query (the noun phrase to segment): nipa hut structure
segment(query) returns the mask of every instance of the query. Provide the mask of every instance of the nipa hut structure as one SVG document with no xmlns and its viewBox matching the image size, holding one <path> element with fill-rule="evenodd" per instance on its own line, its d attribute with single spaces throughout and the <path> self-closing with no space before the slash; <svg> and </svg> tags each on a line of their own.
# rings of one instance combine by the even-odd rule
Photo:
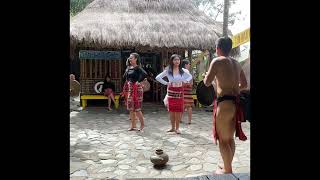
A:
<svg viewBox="0 0 320 180">
<path fill-rule="evenodd" d="M 125 62 L 131 52 L 138 52 L 141 56 L 142 64 L 153 72 L 155 76 L 163 70 L 172 54 L 177 53 L 184 57 L 187 50 L 190 58 L 192 50 L 213 50 L 216 39 L 222 35 L 222 24 L 214 21 L 196 8 L 190 0 L 95 0 L 88 5 L 82 12 L 71 18 L 70 29 L 70 54 L 71 62 L 77 64 L 80 71 L 80 76 L 81 90 L 82 94 L 95 94 L 94 86 L 97 82 L 102 80 L 107 73 L 116 84 L 116 93 L 121 92 L 124 81 L 122 75 L 126 67 Z M 151 101 L 160 101 L 158 83 L 152 83 L 152 89 L 149 93 Z"/>
</svg>

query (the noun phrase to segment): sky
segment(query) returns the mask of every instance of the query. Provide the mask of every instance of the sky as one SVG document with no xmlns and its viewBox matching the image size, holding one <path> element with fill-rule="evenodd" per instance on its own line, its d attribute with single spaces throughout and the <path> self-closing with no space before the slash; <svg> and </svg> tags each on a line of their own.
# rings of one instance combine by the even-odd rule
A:
<svg viewBox="0 0 320 180">
<path fill-rule="evenodd" d="M 236 4 L 232 5 L 229 11 L 232 12 L 241 10 L 241 15 L 239 15 L 239 20 L 236 20 L 234 24 L 234 25 L 229 27 L 233 34 L 236 34 L 250 27 L 250 0 L 237 0 Z"/>
<path fill-rule="evenodd" d="M 241 10 L 241 15 L 239 16 L 240 20 L 236 21 L 235 21 L 234 25 L 229 27 L 233 34 L 236 34 L 248 28 L 250 28 L 250 0 L 237 0 L 236 4 L 235 4 L 231 7 L 229 11 L 237 11 Z M 244 60 L 249 56 L 250 42 L 249 42 L 240 46 L 241 55 L 239 59 L 239 61 L 243 61 Z"/>
<path fill-rule="evenodd" d="M 250 0 L 237 0 L 235 4 L 231 5 L 230 10 L 229 8 L 229 13 L 236 12 L 240 10 L 242 12 L 241 13 L 238 17 L 235 22 L 232 26 L 229 26 L 229 28 L 232 32 L 233 36 L 234 35 L 248 28 L 250 28 Z M 249 54 L 250 42 L 249 42 L 240 46 L 241 56 L 239 60 L 241 61 L 245 59 L 248 55 Z M 223 13 L 221 13 L 217 18 L 216 20 L 222 22 L 223 20 Z M 223 3 L 223 0 L 218 0 L 218 1 Z"/>
</svg>

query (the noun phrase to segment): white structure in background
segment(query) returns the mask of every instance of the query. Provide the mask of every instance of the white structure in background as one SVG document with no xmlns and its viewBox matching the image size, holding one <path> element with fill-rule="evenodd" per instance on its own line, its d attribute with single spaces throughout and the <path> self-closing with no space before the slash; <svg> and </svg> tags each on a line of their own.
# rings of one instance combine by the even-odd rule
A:
<svg viewBox="0 0 320 180">
<path fill-rule="evenodd" d="M 239 61 L 242 65 L 242 67 L 246 77 L 248 85 L 248 89 L 250 89 L 250 42 L 248 43 L 246 43 L 240 46 L 240 50 L 241 54 L 238 60 L 239 60 Z"/>
</svg>

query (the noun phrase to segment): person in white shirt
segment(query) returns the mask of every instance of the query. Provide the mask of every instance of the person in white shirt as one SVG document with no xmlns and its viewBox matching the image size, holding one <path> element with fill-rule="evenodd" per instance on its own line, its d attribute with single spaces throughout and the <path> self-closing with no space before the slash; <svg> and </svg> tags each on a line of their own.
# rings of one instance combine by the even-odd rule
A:
<svg viewBox="0 0 320 180">
<path fill-rule="evenodd" d="M 188 122 L 189 126 L 191 124 L 192 116 L 192 107 L 194 103 L 194 101 L 192 95 L 193 82 L 191 78 L 191 81 L 187 83 L 184 84 L 184 109 L 187 111 L 188 115 Z M 183 68 L 184 68 L 190 71 L 191 64 L 189 60 L 188 59 L 184 59 L 183 61 L 182 59 L 182 64 Z M 183 120 L 183 117 L 182 118 Z"/>
<path fill-rule="evenodd" d="M 182 115 L 182 113 L 184 109 L 183 87 L 183 83 L 185 83 L 189 82 L 192 78 L 192 76 L 186 68 L 185 70 L 182 66 L 181 60 L 181 56 L 176 54 L 173 54 L 170 58 L 169 65 L 163 72 L 159 74 L 156 78 L 157 81 L 164 85 L 167 85 L 167 93 L 166 98 L 168 103 L 168 107 L 167 107 L 170 114 L 171 125 L 171 129 L 166 132 L 176 132 L 177 134 L 181 134 L 181 131 L 179 130 L 179 126 Z M 163 80 L 164 76 L 168 78 L 169 82 Z"/>
</svg>

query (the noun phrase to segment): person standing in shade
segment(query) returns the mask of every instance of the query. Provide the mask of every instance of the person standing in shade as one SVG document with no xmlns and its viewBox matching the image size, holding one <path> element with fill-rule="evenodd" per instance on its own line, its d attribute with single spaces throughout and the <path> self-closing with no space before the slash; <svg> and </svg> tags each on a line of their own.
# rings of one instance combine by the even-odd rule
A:
<svg viewBox="0 0 320 180">
<path fill-rule="evenodd" d="M 114 83 L 111 82 L 111 79 L 109 75 L 107 74 L 104 79 L 103 87 L 102 91 L 107 98 L 108 96 L 108 108 L 106 108 L 110 111 L 112 110 L 111 107 L 111 99 L 115 105 L 114 95 L 115 87 Z"/>
<path fill-rule="evenodd" d="M 168 110 L 170 115 L 171 125 L 171 129 L 166 132 L 176 132 L 176 134 L 181 134 L 179 127 L 184 107 L 183 88 L 183 83 L 189 82 L 192 78 L 192 77 L 188 70 L 184 69 L 182 66 L 181 60 L 181 56 L 176 54 L 173 54 L 170 58 L 169 65 L 163 72 L 158 75 L 157 74 L 156 80 L 162 84 L 167 86 L 167 93 L 166 97 L 168 102 Z M 169 82 L 163 80 L 164 76 L 168 78 Z"/>
<path fill-rule="evenodd" d="M 131 127 L 127 130 L 131 131 L 135 129 L 135 122 L 136 118 L 134 117 L 138 117 L 140 121 L 140 128 L 137 130 L 142 131 L 144 128 L 144 119 L 143 115 L 141 111 L 142 110 L 143 94 L 143 87 L 141 83 L 141 81 L 146 80 L 147 75 L 146 71 L 142 68 L 141 67 L 140 58 L 139 54 L 135 53 L 131 53 L 129 58 L 128 59 L 128 66 L 124 75 L 126 79 L 125 85 L 124 86 L 124 90 L 127 97 L 126 98 L 126 103 L 127 109 L 130 113 Z"/>
<path fill-rule="evenodd" d="M 192 79 L 188 82 L 184 83 L 184 110 L 187 110 L 188 116 L 188 122 L 189 126 L 191 124 L 192 116 L 192 107 L 194 103 L 192 95 L 193 82 Z M 190 74 L 190 69 L 191 65 L 190 61 L 188 59 L 184 59 L 182 62 L 182 67 L 188 70 Z M 183 116 L 183 113 L 182 114 Z"/>
</svg>

